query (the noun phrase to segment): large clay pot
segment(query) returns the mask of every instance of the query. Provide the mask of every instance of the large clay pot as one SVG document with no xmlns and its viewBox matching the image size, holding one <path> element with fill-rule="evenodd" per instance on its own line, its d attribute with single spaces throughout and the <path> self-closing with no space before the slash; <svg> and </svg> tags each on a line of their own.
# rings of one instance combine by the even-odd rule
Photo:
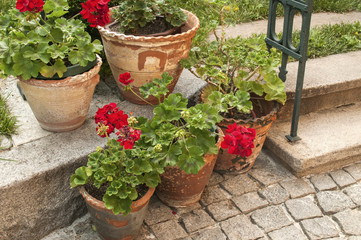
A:
<svg viewBox="0 0 361 240">
<path fill-rule="evenodd" d="M 96 227 L 97 232 L 101 239 L 106 240 L 129 240 L 136 239 L 146 214 L 149 201 L 155 190 L 155 188 L 149 188 L 148 192 L 140 199 L 134 202 L 131 207 L 131 213 L 125 216 L 122 214 L 114 215 L 111 210 L 105 208 L 104 202 L 98 200 L 93 197 L 86 191 L 84 187 L 80 187 L 80 192 L 86 202 L 87 207 L 94 224 Z"/>
<path fill-rule="evenodd" d="M 131 102 L 139 104 L 147 104 L 129 91 L 124 91 L 124 86 L 118 81 L 119 75 L 125 72 L 129 72 L 135 81 L 131 84 L 132 90 L 139 94 L 139 87 L 151 81 L 155 78 L 161 78 L 162 73 L 166 72 L 173 77 L 173 81 L 168 85 L 168 89 L 172 92 L 176 84 L 183 69 L 179 63 L 180 60 L 188 57 L 192 41 L 200 24 L 198 18 L 190 12 L 183 10 L 188 16 L 188 21 L 181 28 L 181 33 L 173 35 L 159 36 L 141 36 L 127 35 L 108 30 L 112 23 L 108 24 L 103 27 L 97 26 L 102 39 L 107 60 L 110 66 L 114 78 L 124 98 Z M 146 100 L 154 104 L 158 104 L 157 99 L 153 97 Z"/>
<path fill-rule="evenodd" d="M 205 164 L 201 168 L 197 174 L 187 174 L 177 166 L 171 167 L 167 167 L 165 171 L 161 176 L 161 183 L 157 186 L 156 193 L 159 199 L 163 202 L 169 206 L 174 207 L 187 207 L 197 203 L 200 199 L 204 189 L 208 182 L 211 176 L 217 158 L 217 154 L 205 154 L 204 157 Z M 218 128 L 218 136 L 217 146 L 220 150 L 220 145 L 223 140 L 223 134 L 220 128 Z"/>
<path fill-rule="evenodd" d="M 236 174 L 243 173 L 251 169 L 255 162 L 255 161 L 261 150 L 269 130 L 272 124 L 277 118 L 278 105 L 274 102 L 269 102 L 265 100 L 261 102 L 264 115 L 260 115 L 260 111 L 258 111 L 256 103 L 254 105 L 257 118 L 248 120 L 230 119 L 225 118 L 222 122 L 218 124 L 226 135 L 227 126 L 236 123 L 243 126 L 250 128 L 255 128 L 256 134 L 254 141 L 254 148 L 252 149 L 252 153 L 249 157 L 243 158 L 239 155 L 229 154 L 226 149 L 220 149 L 217 161 L 214 169 L 222 173 L 230 173 Z"/>
<path fill-rule="evenodd" d="M 24 80 L 19 77 L 18 85 L 19 85 L 41 127 L 46 130 L 54 132 L 61 132 L 73 130 L 81 126 L 85 120 L 90 106 L 95 87 L 99 81 L 99 72 L 102 62 L 101 58 L 97 55 L 97 62 L 95 66 L 89 70 L 80 74 L 59 80 L 42 80 L 34 79 Z"/>
</svg>

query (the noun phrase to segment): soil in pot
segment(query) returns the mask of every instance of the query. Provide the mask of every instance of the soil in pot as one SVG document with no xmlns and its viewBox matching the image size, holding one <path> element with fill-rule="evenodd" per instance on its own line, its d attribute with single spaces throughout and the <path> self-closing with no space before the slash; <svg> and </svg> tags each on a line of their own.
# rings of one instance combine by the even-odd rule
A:
<svg viewBox="0 0 361 240">
<path fill-rule="evenodd" d="M 143 27 L 139 29 L 138 29 L 134 32 L 128 32 L 124 33 L 127 35 L 144 36 L 163 36 L 175 34 L 180 33 L 181 29 L 180 27 L 174 27 L 167 22 L 164 17 L 158 17 L 152 22 L 148 23 Z M 119 32 L 119 23 L 116 23 L 109 26 L 110 31 Z"/>
</svg>

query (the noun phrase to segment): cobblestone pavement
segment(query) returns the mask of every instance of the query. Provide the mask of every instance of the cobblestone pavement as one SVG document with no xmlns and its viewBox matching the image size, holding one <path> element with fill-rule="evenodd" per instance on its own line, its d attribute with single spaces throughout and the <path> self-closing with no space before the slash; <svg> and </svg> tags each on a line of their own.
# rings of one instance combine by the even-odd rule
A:
<svg viewBox="0 0 361 240">
<path fill-rule="evenodd" d="M 221 174 L 214 172 L 205 190 L 199 203 L 189 208 L 170 208 L 159 201 L 154 195 L 149 205 L 149 210 L 138 239 L 143 240 L 149 239 L 168 240 L 182 239 L 187 240 L 242 240 L 255 239 L 264 240 L 268 239 L 276 240 L 328 239 L 339 240 L 337 239 L 361 240 L 361 162 L 330 173 L 297 178 L 281 165 L 273 160 L 265 149 L 258 158 L 252 170 L 245 174 L 235 175 Z M 67 239 L 92 240 L 100 239 L 91 227 L 91 222 L 88 215 L 74 222 L 72 226 L 54 232 L 42 240 Z"/>
</svg>

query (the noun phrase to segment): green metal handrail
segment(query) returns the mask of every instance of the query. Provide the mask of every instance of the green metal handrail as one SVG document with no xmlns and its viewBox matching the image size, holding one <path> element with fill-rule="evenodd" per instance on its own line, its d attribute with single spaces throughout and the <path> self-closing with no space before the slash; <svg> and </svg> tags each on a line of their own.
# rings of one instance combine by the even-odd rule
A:
<svg viewBox="0 0 361 240">
<path fill-rule="evenodd" d="M 292 142 L 302 139 L 297 134 L 300 110 L 302 93 L 307 55 L 308 44 L 310 25 L 313 6 L 313 0 L 270 0 L 269 11 L 267 36 L 265 40 L 269 50 L 273 47 L 282 51 L 282 62 L 280 68 L 279 76 L 285 83 L 287 71 L 286 68 L 289 55 L 299 61 L 299 62 L 295 96 L 291 129 L 290 135 L 286 135 L 286 138 Z M 297 48 L 293 46 L 292 41 L 293 22 L 294 16 L 298 11 L 302 16 L 302 24 L 299 44 Z M 278 4 L 282 4 L 284 9 L 284 19 L 282 39 L 278 39 L 275 29 L 276 23 L 276 12 Z"/>
</svg>

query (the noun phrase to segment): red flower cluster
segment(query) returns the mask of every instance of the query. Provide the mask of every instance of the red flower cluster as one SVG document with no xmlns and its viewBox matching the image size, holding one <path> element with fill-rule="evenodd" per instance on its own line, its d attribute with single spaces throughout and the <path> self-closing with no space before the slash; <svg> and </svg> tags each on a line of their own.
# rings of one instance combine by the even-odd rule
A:
<svg viewBox="0 0 361 240">
<path fill-rule="evenodd" d="M 99 108 L 95 116 L 95 123 L 97 123 L 98 124 L 97 129 L 98 133 L 101 137 L 105 137 L 106 136 L 105 131 L 99 131 L 102 126 L 103 125 L 107 126 L 107 128 L 106 133 L 109 135 L 114 132 L 115 129 L 119 129 L 123 127 L 124 126 L 128 125 L 128 115 L 123 113 L 123 111 L 119 110 L 115 103 L 111 103 L 107 105 L 106 104 L 103 108 Z"/>
<path fill-rule="evenodd" d="M 115 103 L 111 103 L 107 105 L 106 104 L 103 108 L 99 108 L 95 116 L 95 121 L 98 125 L 97 128 L 97 132 L 99 136 L 104 137 L 108 136 L 116 130 L 114 129 L 120 130 L 116 134 L 118 137 L 117 141 L 126 149 L 132 149 L 136 141 L 140 140 L 141 131 L 133 128 L 129 126 L 128 121 L 128 115 L 123 113 L 123 111 L 119 110 Z"/>
<path fill-rule="evenodd" d="M 119 75 L 119 82 L 127 86 L 128 85 L 134 81 L 134 79 L 130 79 L 131 77 L 130 73 L 129 72 L 125 72 L 125 73 Z"/>
<path fill-rule="evenodd" d="M 118 140 L 116 141 L 120 142 L 120 145 L 124 147 L 126 149 L 132 149 L 136 141 L 140 139 L 141 131 L 141 130 L 134 129 L 128 126 L 124 126 L 120 129 L 119 129 L 120 131 L 116 133 L 118 136 Z"/>
<path fill-rule="evenodd" d="M 89 22 L 91 27 L 102 26 L 110 22 L 109 15 L 109 11 L 108 2 L 111 0 L 89 0 L 85 3 L 81 3 L 83 9 L 80 13 L 83 17 L 85 19 Z"/>
<path fill-rule="evenodd" d="M 27 11 L 35 13 L 40 12 L 43 10 L 44 1 L 42 0 L 17 0 L 16 7 L 20 12 L 24 12 Z"/>
<path fill-rule="evenodd" d="M 251 155 L 252 153 L 252 148 L 254 148 L 254 140 L 256 133 L 255 134 L 255 129 L 239 126 L 238 127 L 236 123 L 233 124 L 228 126 L 226 133 L 230 133 L 224 137 L 223 143 L 222 141 L 221 146 L 224 150 L 228 148 L 228 153 L 231 154 L 241 155 L 241 157 L 247 157 Z"/>
</svg>

